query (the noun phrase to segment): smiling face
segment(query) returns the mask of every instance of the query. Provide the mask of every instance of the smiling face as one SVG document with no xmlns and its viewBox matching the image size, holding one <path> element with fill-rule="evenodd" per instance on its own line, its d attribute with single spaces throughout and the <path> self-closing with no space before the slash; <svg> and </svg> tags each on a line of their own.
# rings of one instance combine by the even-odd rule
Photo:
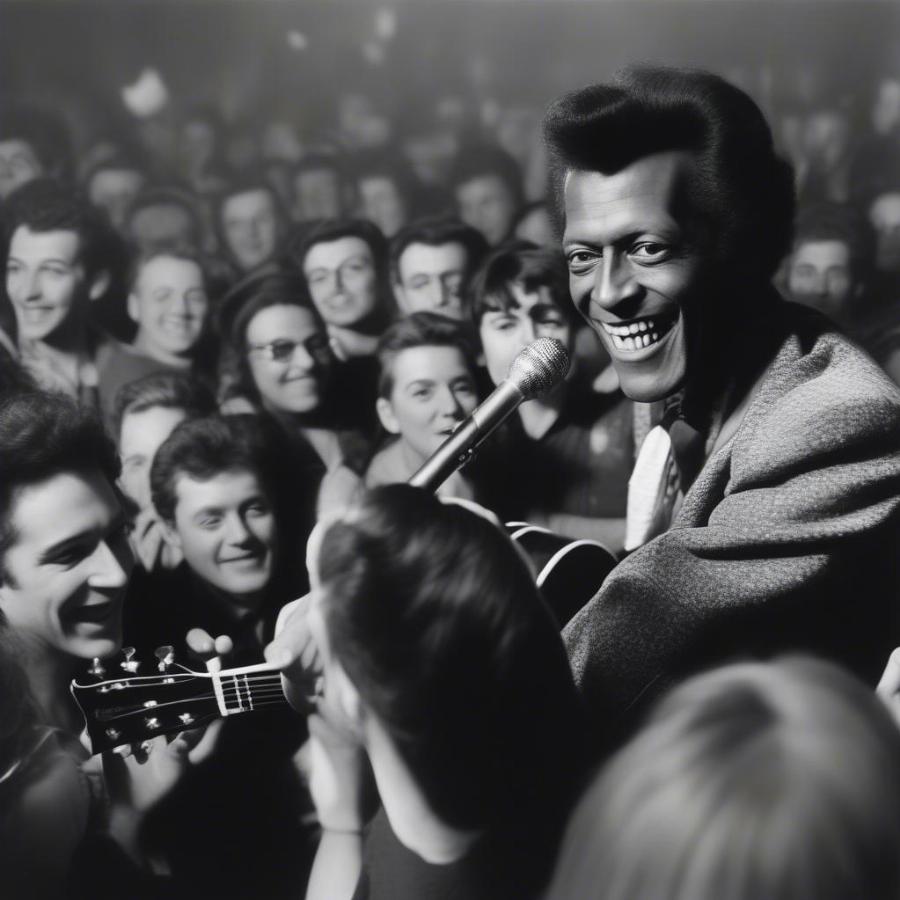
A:
<svg viewBox="0 0 900 900">
<path fill-rule="evenodd" d="M 527 292 L 519 283 L 511 283 L 508 288 L 515 302 L 506 309 L 485 309 L 479 324 L 479 334 L 489 375 L 495 385 L 506 379 L 512 362 L 526 346 L 541 337 L 555 338 L 563 343 L 570 352 L 573 348 L 574 330 L 565 311 L 556 304 L 549 288 L 540 286 L 537 291 Z"/>
<path fill-rule="evenodd" d="M 389 398 L 379 398 L 377 409 L 382 423 L 390 433 L 399 434 L 410 449 L 424 460 L 438 448 L 460 422 L 474 410 L 477 403 L 477 392 L 473 375 L 462 352 L 455 346 L 419 346 L 398 351 L 391 364 L 393 384 Z"/>
<path fill-rule="evenodd" d="M 203 330 L 209 305 L 202 269 L 195 261 L 170 256 L 158 256 L 149 260 L 141 269 L 128 302 L 129 315 L 139 325 L 135 345 L 144 353 L 163 362 L 177 363 L 187 358 L 199 340 Z"/>
<path fill-rule="evenodd" d="M 406 315 L 420 311 L 432 311 L 457 319 L 462 318 L 462 293 L 467 269 L 468 255 L 463 244 L 452 242 L 435 246 L 413 242 L 402 251 L 397 263 L 398 279 L 394 286 L 394 290 L 400 310 Z"/>
<path fill-rule="evenodd" d="M 303 264 L 303 269 L 312 298 L 323 319 L 330 325 L 350 328 L 374 312 L 378 302 L 375 264 L 371 248 L 361 237 L 347 236 L 313 245 L 306 254 Z"/>
<path fill-rule="evenodd" d="M 261 309 L 249 322 L 246 333 L 246 340 L 250 373 L 264 405 L 271 410 L 292 413 L 308 413 L 318 408 L 322 401 L 332 360 L 327 336 L 310 310 L 294 305 L 278 305 Z"/>
<path fill-rule="evenodd" d="M 126 537 L 124 516 L 109 481 L 98 471 L 63 472 L 17 491 L 13 497 L 10 521 L 16 538 L 3 559 L 4 576 L 0 579 L 0 608 L 12 629 L 31 645 L 53 654 L 83 659 L 108 656 L 117 651 L 121 642 L 122 597 L 134 562 Z"/>
<path fill-rule="evenodd" d="M 81 313 L 86 315 L 89 289 L 83 264 L 80 259 L 80 238 L 76 232 L 67 230 L 34 232 L 22 224 L 13 233 L 8 252 L 6 280 L 7 292 L 14 309 L 20 340 L 44 340 L 51 339 L 73 323 L 73 318 Z"/>
<path fill-rule="evenodd" d="M 570 293 L 579 312 L 598 334 L 610 355 L 625 395 L 646 403 L 664 398 L 678 390 L 684 381 L 703 326 L 702 309 L 707 260 L 689 243 L 685 228 L 676 215 L 678 189 L 690 157 L 685 153 L 672 151 L 644 157 L 611 176 L 591 171 L 569 171 L 564 188 L 566 222 L 563 246 L 569 269 Z"/>
<path fill-rule="evenodd" d="M 847 305 L 858 291 L 858 286 L 853 276 L 849 246 L 842 240 L 810 240 L 799 245 L 792 254 L 788 270 L 788 289 L 792 299 L 816 308 L 839 321 L 845 313 Z"/>
<path fill-rule="evenodd" d="M 237 263 L 244 272 L 249 271 L 272 258 L 276 251 L 279 233 L 279 223 L 274 199 L 268 190 L 261 188 L 236 194 L 225 200 L 221 212 L 222 227 L 227 245 Z"/>
<path fill-rule="evenodd" d="M 228 594 L 238 608 L 253 607 L 273 574 L 277 543 L 277 529 L 270 502 L 255 473 L 246 470 L 224 471 L 202 482 L 182 473 L 175 482 L 176 505 L 174 526 L 168 529 L 169 539 L 179 548 L 191 570 L 215 588 Z"/>
</svg>

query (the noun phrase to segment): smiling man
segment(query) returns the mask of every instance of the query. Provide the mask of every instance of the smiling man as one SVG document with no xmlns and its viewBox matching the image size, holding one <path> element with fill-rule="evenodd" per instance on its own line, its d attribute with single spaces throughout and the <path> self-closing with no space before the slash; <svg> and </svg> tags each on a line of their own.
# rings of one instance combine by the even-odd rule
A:
<svg viewBox="0 0 900 900">
<path fill-rule="evenodd" d="M 783 302 L 771 286 L 772 274 L 790 245 L 793 193 L 790 167 L 775 155 L 768 126 L 750 97 L 712 74 L 671 70 L 632 69 L 611 84 L 589 87 L 556 100 L 545 118 L 573 302 L 607 348 L 625 394 L 648 405 L 650 421 L 629 485 L 626 547 L 635 551 L 611 573 L 598 594 L 573 620 L 564 632 L 577 679 L 599 718 L 610 730 L 677 678 L 726 657 L 801 649 L 838 659 L 866 678 L 876 678 L 880 660 L 896 639 L 892 609 L 896 602 L 898 518 L 900 505 L 900 396 L 869 359 L 815 313 Z"/>
</svg>

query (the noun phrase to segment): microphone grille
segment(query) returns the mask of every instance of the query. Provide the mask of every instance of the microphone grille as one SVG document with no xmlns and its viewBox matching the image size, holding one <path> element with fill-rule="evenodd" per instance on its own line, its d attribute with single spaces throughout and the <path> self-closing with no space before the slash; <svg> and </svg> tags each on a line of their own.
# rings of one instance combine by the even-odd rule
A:
<svg viewBox="0 0 900 900">
<path fill-rule="evenodd" d="M 513 361 L 510 367 L 507 380 L 513 382 L 522 393 L 526 400 L 545 394 L 562 382 L 570 368 L 570 357 L 562 342 L 554 338 L 545 337 L 532 342 L 521 351 Z"/>
</svg>

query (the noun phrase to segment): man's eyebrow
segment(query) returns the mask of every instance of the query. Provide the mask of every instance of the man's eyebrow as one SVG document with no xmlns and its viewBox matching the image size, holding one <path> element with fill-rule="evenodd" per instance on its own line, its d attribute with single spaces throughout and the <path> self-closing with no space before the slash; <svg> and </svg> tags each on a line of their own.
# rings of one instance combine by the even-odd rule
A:
<svg viewBox="0 0 900 900">
<path fill-rule="evenodd" d="M 46 548 L 42 552 L 39 558 L 39 563 L 45 563 L 52 562 L 59 556 L 89 539 L 96 539 L 98 536 L 98 529 L 85 529 L 87 530 L 69 536 Z"/>
<path fill-rule="evenodd" d="M 195 519 L 202 516 L 216 514 L 221 514 L 223 511 L 223 507 L 210 505 L 210 506 L 201 507 L 193 513 L 192 518 Z"/>
<path fill-rule="evenodd" d="M 407 383 L 405 387 L 406 390 L 419 386 L 430 386 L 434 384 L 434 379 L 424 378 L 426 377 L 422 377 L 413 380 Z"/>
</svg>

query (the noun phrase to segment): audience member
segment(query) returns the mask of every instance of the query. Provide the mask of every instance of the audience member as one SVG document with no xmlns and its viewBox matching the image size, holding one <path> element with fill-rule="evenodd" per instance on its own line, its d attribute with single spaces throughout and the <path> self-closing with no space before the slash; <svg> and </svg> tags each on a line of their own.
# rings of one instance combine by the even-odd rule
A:
<svg viewBox="0 0 900 900">
<path fill-rule="evenodd" d="M 310 606 L 296 608 L 268 653 L 269 659 L 296 659 L 307 646 L 310 631 L 323 663 L 324 695 L 310 721 L 312 765 L 310 787 L 323 831 L 306 898 L 410 898 L 415 897 L 522 898 L 539 897 L 573 790 L 579 788 L 589 750 L 583 731 L 582 712 L 553 619 L 538 593 L 531 570 L 494 520 L 405 484 L 376 488 L 337 520 L 319 526 L 308 549 L 312 588 Z M 364 833 L 363 758 L 370 763 L 382 807 Z"/>
<path fill-rule="evenodd" d="M 336 154 L 319 151 L 308 153 L 294 166 L 291 177 L 293 197 L 290 213 L 292 221 L 299 223 L 312 223 L 321 220 L 341 219 L 349 209 L 348 188 L 342 166 Z"/>
<path fill-rule="evenodd" d="M 37 179 L 20 188 L 6 205 L 6 290 L 15 315 L 16 341 L 20 362 L 42 388 L 62 391 L 82 402 L 96 404 L 98 384 L 97 358 L 107 340 L 92 328 L 89 321 L 89 304 L 103 295 L 110 281 L 108 263 L 112 234 L 102 214 L 77 192 L 51 179 Z"/>
<path fill-rule="evenodd" d="M 450 181 L 455 197 L 458 213 L 463 222 L 479 231 L 490 246 L 496 246 L 509 237 L 517 212 L 523 204 L 521 174 L 514 159 L 498 147 L 487 145 L 473 145 L 462 148 L 457 156 Z"/>
<path fill-rule="evenodd" d="M 400 231 L 391 241 L 389 254 L 392 289 L 400 312 L 404 315 L 422 311 L 435 312 L 454 318 L 463 317 L 462 299 L 472 273 L 476 270 L 486 252 L 487 246 L 480 232 L 453 219 L 423 219 L 412 223 Z"/>
<path fill-rule="evenodd" d="M 741 663 L 696 676 L 665 697 L 641 731 L 603 769 L 578 806 L 567 831 L 547 900 L 620 900 L 637 897 L 664 897 L 670 900 L 754 900 L 761 897 L 801 900 L 842 900 L 853 897 L 889 900 L 900 893 L 900 864 L 895 850 L 900 840 L 900 733 L 874 695 L 841 668 L 806 658 L 786 658 L 773 663 Z"/>
<path fill-rule="evenodd" d="M 599 540 L 614 551 L 623 548 L 627 481 L 633 464 L 632 405 L 617 392 L 603 398 L 572 379 L 544 396 L 523 403 L 508 421 L 504 432 L 481 454 L 486 458 L 497 457 L 496 478 L 503 478 L 502 514 L 505 519 L 525 519 L 570 536 Z M 470 288 L 470 314 L 478 333 L 490 380 L 496 385 L 506 379 L 511 363 L 526 345 L 541 337 L 556 338 L 572 353 L 576 330 L 575 313 L 569 298 L 565 262 L 558 252 L 520 243 L 505 245 L 490 255 L 475 275 Z"/>
<path fill-rule="evenodd" d="M 388 291 L 386 248 L 384 238 L 375 225 L 363 220 L 323 221 L 302 235 L 296 245 L 289 248 L 290 258 L 306 279 L 311 298 L 327 327 L 335 355 L 342 361 L 357 357 L 372 357 L 379 337 L 393 316 L 393 310 Z"/>
<path fill-rule="evenodd" d="M 56 177 L 65 177 L 71 161 L 68 135 L 62 123 L 47 111 L 33 107 L 10 105 L 0 109 L 0 200 L 4 200 L 17 188 L 41 176 Z"/>
<path fill-rule="evenodd" d="M 407 222 L 411 216 L 414 191 L 410 178 L 404 167 L 396 162 L 396 154 L 386 150 L 358 153 L 352 160 L 353 180 L 356 198 L 356 213 L 360 218 L 368 220 L 375 224 L 386 238 L 393 238 Z"/>
<path fill-rule="evenodd" d="M 113 227 L 124 236 L 127 217 L 130 209 L 147 182 L 147 175 L 143 167 L 137 160 L 120 153 L 106 157 L 94 163 L 84 175 L 83 182 L 89 200 L 95 205 L 105 210 Z"/>
<path fill-rule="evenodd" d="M 365 482 L 368 487 L 407 481 L 453 432 L 463 419 L 472 413 L 478 402 L 476 366 L 471 339 L 461 324 L 435 313 L 418 312 L 398 321 L 386 331 L 379 343 L 378 356 L 380 370 L 377 409 L 381 425 L 393 439 L 374 456 L 366 471 Z M 474 499 L 473 487 L 464 473 L 454 473 L 438 489 L 439 494 Z"/>
<path fill-rule="evenodd" d="M 183 373 L 160 372 L 139 378 L 123 386 L 116 394 L 113 418 L 113 432 L 116 438 L 122 470 L 119 485 L 125 497 L 133 504 L 130 540 L 138 561 L 149 571 L 157 567 L 172 568 L 181 560 L 181 555 L 164 541 L 159 521 L 151 500 L 149 479 L 152 462 L 157 450 L 177 425 L 184 420 L 211 415 L 216 409 L 214 397 L 204 384 Z"/>
<path fill-rule="evenodd" d="M 128 211 L 125 223 L 125 234 L 140 252 L 145 253 L 162 249 L 193 248 L 200 250 L 207 249 L 207 238 L 202 216 L 196 201 L 183 190 L 171 187 L 146 189 L 139 194 Z"/>
<path fill-rule="evenodd" d="M 221 249 L 243 275 L 273 264 L 276 260 L 287 224 L 274 189 L 261 177 L 239 180 L 231 183 L 216 199 L 215 222 L 220 238 Z"/>
</svg>

